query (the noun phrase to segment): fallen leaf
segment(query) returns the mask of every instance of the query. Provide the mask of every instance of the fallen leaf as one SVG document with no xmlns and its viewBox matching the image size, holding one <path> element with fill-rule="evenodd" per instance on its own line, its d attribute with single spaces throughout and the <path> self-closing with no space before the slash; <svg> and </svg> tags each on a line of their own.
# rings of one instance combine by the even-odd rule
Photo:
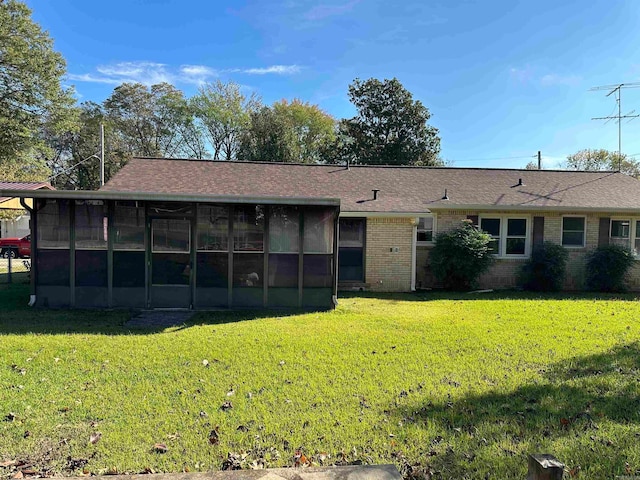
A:
<svg viewBox="0 0 640 480">
<path fill-rule="evenodd" d="M 27 430 L 27 431 L 24 432 L 23 437 L 23 438 L 27 438 L 31 436 L 31 432 Z"/>
<path fill-rule="evenodd" d="M 155 443 L 153 449 L 158 453 L 166 453 L 168 449 L 166 445 L 162 443 Z"/>
<path fill-rule="evenodd" d="M 210 432 L 209 437 L 209 443 L 213 445 L 218 445 L 220 440 L 219 437 L 219 426 L 217 426 Z"/>
<path fill-rule="evenodd" d="M 233 406 L 231 402 L 230 401 L 226 401 L 221 405 L 220 409 L 224 411 L 228 410 L 233 408 Z"/>
<path fill-rule="evenodd" d="M 233 396 L 235 393 L 236 392 L 232 389 L 231 389 L 226 393 L 227 397 Z"/>
<path fill-rule="evenodd" d="M 209 365 L 209 361 L 205 359 L 202 360 L 202 365 L 206 367 L 210 366 Z"/>
<path fill-rule="evenodd" d="M 100 440 L 102 435 L 101 432 L 96 432 L 90 435 L 90 442 L 91 444 L 95 444 Z"/>
<path fill-rule="evenodd" d="M 245 432 L 245 433 L 249 431 L 249 428 L 244 425 L 239 425 L 236 430 L 238 431 Z"/>
<path fill-rule="evenodd" d="M 0 467 L 8 467 L 15 466 L 18 462 L 15 460 L 5 460 L 7 461 L 0 462 Z"/>
<path fill-rule="evenodd" d="M 19 470 L 10 478 L 17 479 L 22 479 L 24 476 L 23 472 L 20 470 Z"/>
<path fill-rule="evenodd" d="M 11 412 L 10 412 L 4 417 L 4 421 L 9 421 L 7 422 L 13 421 L 17 418 L 16 417 L 15 413 Z"/>
<path fill-rule="evenodd" d="M 283 360 L 279 362 L 280 367 L 281 366 L 284 366 L 285 365 L 285 361 Z"/>
</svg>

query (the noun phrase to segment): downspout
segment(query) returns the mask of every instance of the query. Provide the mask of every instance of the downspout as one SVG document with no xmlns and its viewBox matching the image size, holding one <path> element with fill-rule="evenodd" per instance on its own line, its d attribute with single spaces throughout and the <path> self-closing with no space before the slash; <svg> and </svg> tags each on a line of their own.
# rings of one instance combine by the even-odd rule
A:
<svg viewBox="0 0 640 480">
<path fill-rule="evenodd" d="M 416 291 L 416 278 L 417 246 L 417 236 L 418 218 L 414 218 L 413 221 L 412 233 L 411 256 L 411 290 L 412 292 Z"/>
<path fill-rule="evenodd" d="M 35 276 L 35 268 L 36 243 L 36 237 L 31 231 L 31 261 L 30 284 L 30 299 L 28 303 L 28 307 L 33 307 L 36 303 Z M 30 232 L 36 221 L 35 214 L 35 209 L 31 207 L 26 203 L 25 198 L 21 197 L 20 200 L 20 204 L 23 208 L 29 212 L 30 216 Z"/>
</svg>

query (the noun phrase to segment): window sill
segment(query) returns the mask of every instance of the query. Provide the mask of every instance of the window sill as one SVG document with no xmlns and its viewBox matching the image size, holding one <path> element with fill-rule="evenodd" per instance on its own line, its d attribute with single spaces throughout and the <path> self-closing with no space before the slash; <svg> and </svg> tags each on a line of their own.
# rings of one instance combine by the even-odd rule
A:
<svg viewBox="0 0 640 480">
<path fill-rule="evenodd" d="M 416 241 L 416 246 L 420 246 L 431 247 L 435 246 L 435 242 L 434 241 L 428 242 L 420 241 Z"/>
</svg>

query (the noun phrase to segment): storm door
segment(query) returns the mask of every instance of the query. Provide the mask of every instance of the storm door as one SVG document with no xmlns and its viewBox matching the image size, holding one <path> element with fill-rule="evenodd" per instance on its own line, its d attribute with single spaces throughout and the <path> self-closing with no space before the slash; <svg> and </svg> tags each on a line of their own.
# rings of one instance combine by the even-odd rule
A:
<svg viewBox="0 0 640 480">
<path fill-rule="evenodd" d="M 192 267 L 191 256 L 191 226 L 192 222 L 190 218 L 155 218 L 151 217 L 151 233 L 150 304 L 151 308 L 191 308 Z"/>
</svg>

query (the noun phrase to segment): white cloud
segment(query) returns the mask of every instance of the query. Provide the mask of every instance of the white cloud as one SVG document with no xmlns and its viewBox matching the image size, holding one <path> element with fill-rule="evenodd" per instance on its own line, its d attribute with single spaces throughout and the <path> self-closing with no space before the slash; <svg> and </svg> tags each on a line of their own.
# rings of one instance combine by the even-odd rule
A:
<svg viewBox="0 0 640 480">
<path fill-rule="evenodd" d="M 299 73 L 301 69 L 298 65 L 272 65 L 272 66 L 260 68 L 254 68 L 242 69 L 238 71 L 246 74 L 259 75 L 271 74 L 284 75 L 290 75 Z"/>
<path fill-rule="evenodd" d="M 118 85 L 126 82 L 141 83 L 145 85 L 151 85 L 165 82 L 173 84 L 190 84 L 201 85 L 217 77 L 222 73 L 237 73 L 253 75 L 265 75 L 269 74 L 282 75 L 292 75 L 300 72 L 300 67 L 296 65 L 274 65 L 265 67 L 245 68 L 238 68 L 218 70 L 205 65 L 193 65 L 187 64 L 176 67 L 171 67 L 165 64 L 144 61 L 140 62 L 122 62 L 106 65 L 96 66 L 96 73 L 68 74 L 67 79 L 79 82 L 86 82 Z"/>
<path fill-rule="evenodd" d="M 532 68 L 529 64 L 524 67 L 513 67 L 509 69 L 509 75 L 511 79 L 519 83 L 525 84 L 530 83 L 537 84 L 544 87 L 561 86 L 575 86 L 580 84 L 582 80 L 582 77 L 572 74 L 565 74 L 549 73 L 542 75 L 538 74 L 535 68 Z"/>
</svg>

